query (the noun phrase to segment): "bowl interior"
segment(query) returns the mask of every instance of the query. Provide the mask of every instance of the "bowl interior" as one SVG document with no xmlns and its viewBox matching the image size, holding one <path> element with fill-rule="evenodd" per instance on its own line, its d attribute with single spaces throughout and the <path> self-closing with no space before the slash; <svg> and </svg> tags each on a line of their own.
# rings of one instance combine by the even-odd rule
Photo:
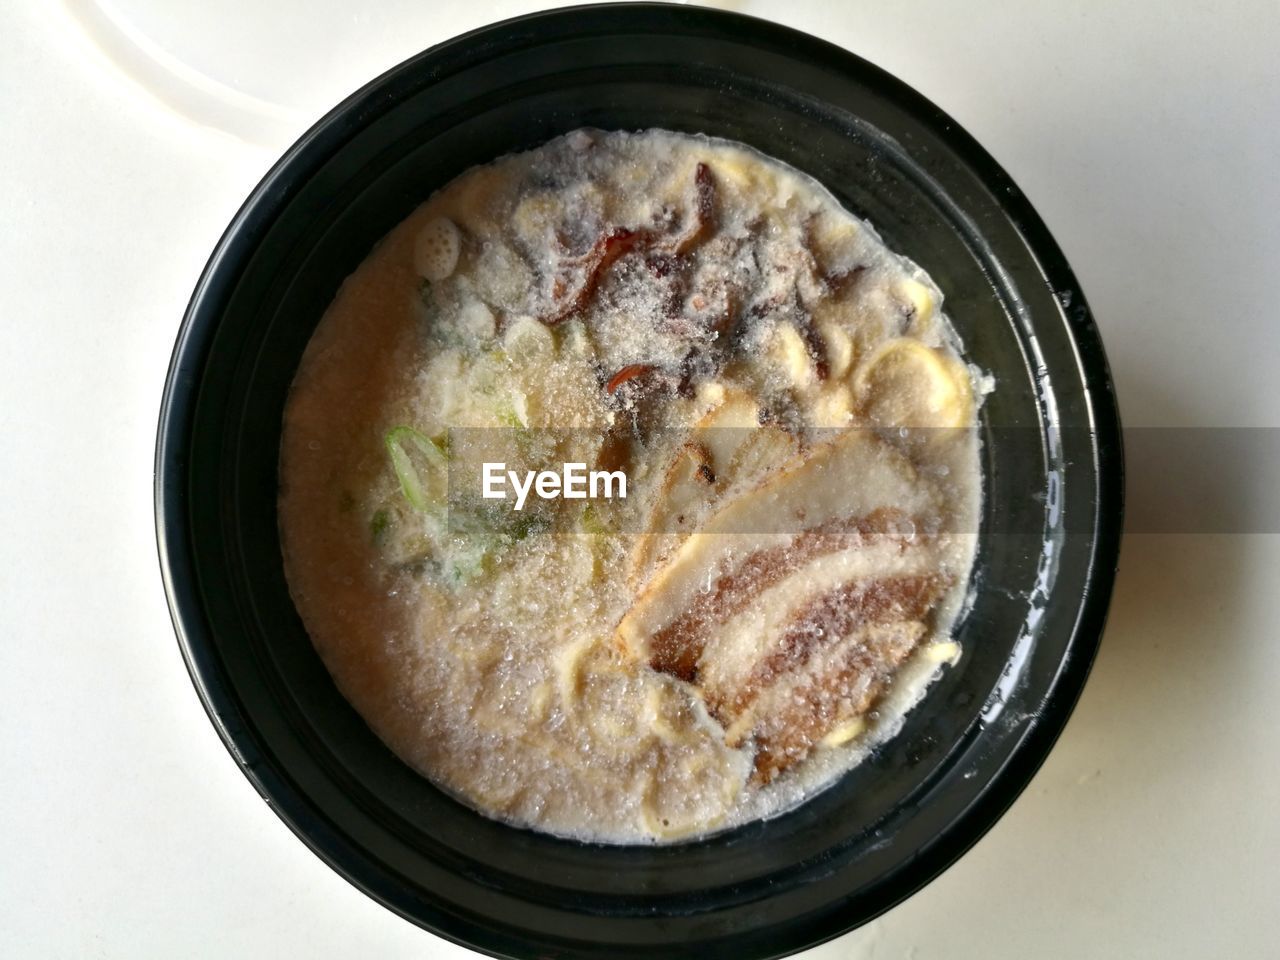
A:
<svg viewBox="0 0 1280 960">
<path fill-rule="evenodd" d="M 157 488 L 162 558 L 184 651 L 213 719 L 257 786 L 308 843 L 357 885 L 418 923 L 487 951 L 510 955 L 691 956 L 714 944 L 739 956 L 769 956 L 798 949 L 868 919 L 920 886 L 977 838 L 1024 785 L 1065 720 L 1091 659 L 1109 586 L 1108 524 L 1117 522 L 1117 468 L 1105 447 L 1114 415 L 1104 363 L 1075 282 L 1039 222 L 998 168 L 940 112 L 878 70 L 818 41 L 756 21 L 703 11 L 632 8 L 530 17 L 448 44 L 389 73 L 331 114 L 271 173 L 228 232 L 197 291 L 178 347 L 161 427 Z M 581 126 L 621 129 L 657 127 L 739 139 L 812 175 L 936 279 L 970 360 L 997 378 L 982 412 L 985 506 L 974 601 L 958 630 L 965 656 L 942 674 L 896 736 L 829 790 L 791 813 L 701 841 L 666 847 L 609 847 L 571 842 L 494 823 L 446 796 L 391 755 L 337 691 L 302 628 L 283 577 L 275 512 L 282 407 L 304 346 L 339 285 L 385 233 L 439 186 L 466 168 Z"/>
</svg>

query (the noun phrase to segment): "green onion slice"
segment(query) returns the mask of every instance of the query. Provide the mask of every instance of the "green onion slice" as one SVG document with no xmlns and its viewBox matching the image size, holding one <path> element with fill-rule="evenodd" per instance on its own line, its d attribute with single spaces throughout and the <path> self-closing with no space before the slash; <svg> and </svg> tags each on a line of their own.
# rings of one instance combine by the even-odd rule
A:
<svg viewBox="0 0 1280 960">
<path fill-rule="evenodd" d="M 416 510 L 425 511 L 441 506 L 447 491 L 447 459 L 444 453 L 431 439 L 409 426 L 399 426 L 391 429 L 385 436 L 384 442 L 404 496 Z"/>
</svg>

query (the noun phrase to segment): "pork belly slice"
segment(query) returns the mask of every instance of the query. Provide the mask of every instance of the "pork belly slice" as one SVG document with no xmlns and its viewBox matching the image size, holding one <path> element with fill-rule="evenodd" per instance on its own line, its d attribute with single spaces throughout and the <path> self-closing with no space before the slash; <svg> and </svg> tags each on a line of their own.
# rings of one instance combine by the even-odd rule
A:
<svg viewBox="0 0 1280 960">
<path fill-rule="evenodd" d="M 768 689 L 827 655 L 833 648 L 845 645 L 865 627 L 904 622 L 923 622 L 950 580 L 916 561 L 914 571 L 885 575 L 861 572 L 851 579 L 840 579 L 839 568 L 850 566 L 833 560 L 861 559 L 861 551 L 850 551 L 823 564 L 822 577 L 794 577 L 805 582 L 796 589 L 771 591 L 760 599 L 772 615 L 767 618 L 740 617 L 707 640 L 698 667 L 699 685 L 710 710 L 727 728 L 738 724 Z"/>
<path fill-rule="evenodd" d="M 746 679 L 740 675 L 747 665 L 768 652 L 794 610 L 810 596 L 886 569 L 912 569 L 920 564 L 920 549 L 905 557 L 911 520 L 899 510 L 885 507 L 865 517 L 836 519 L 802 532 L 786 543 L 757 550 L 714 580 L 709 590 L 697 592 L 686 609 L 648 638 L 648 664 L 654 669 L 707 687 L 714 694 L 720 687 L 731 687 Z"/>
<path fill-rule="evenodd" d="M 799 442 L 792 433 L 775 425 L 760 426 L 758 404 L 742 391 L 732 391 L 689 431 L 688 437 L 669 462 L 649 509 L 645 527 L 628 556 L 627 575 L 632 586 L 637 588 L 689 533 L 698 529 L 721 500 L 750 488 L 799 454 Z"/>
<path fill-rule="evenodd" d="M 926 637 L 929 628 L 920 620 L 865 624 L 813 660 L 806 667 L 778 677 L 760 693 L 752 706 L 727 724 L 727 741 L 737 746 L 749 739 L 755 745 L 753 782 L 765 784 L 806 758 L 815 746 L 828 735 L 867 713 L 885 693 L 896 671 Z"/>
<path fill-rule="evenodd" d="M 764 782 L 803 759 L 816 743 L 864 712 L 874 703 L 901 662 L 928 633 L 928 614 L 952 581 L 937 570 L 935 550 L 882 540 L 822 556 L 809 567 L 759 592 L 738 615 L 704 629 L 699 657 L 691 673 L 711 715 L 724 727 L 726 744 L 735 748 L 754 742 L 757 778 Z"/>
<path fill-rule="evenodd" d="M 882 694 L 897 667 L 930 632 L 931 612 L 953 580 L 944 570 L 944 539 L 925 532 L 939 508 L 935 493 L 898 453 L 864 431 L 850 431 L 724 505 L 659 568 L 618 626 L 618 642 L 628 654 L 695 686 L 732 747 L 755 744 L 757 780 L 765 782 L 802 760 L 818 742 L 866 711 Z"/>
<path fill-rule="evenodd" d="M 668 560 L 654 572 L 615 631 L 618 644 L 626 655 L 693 683 L 709 624 L 722 623 L 737 613 L 753 595 L 811 565 L 815 559 L 872 541 L 924 539 L 919 533 L 941 511 L 936 491 L 919 479 L 910 463 L 898 452 L 866 430 L 849 430 L 812 449 L 806 458 L 778 470 L 753 488 L 729 500 L 681 543 Z"/>
</svg>

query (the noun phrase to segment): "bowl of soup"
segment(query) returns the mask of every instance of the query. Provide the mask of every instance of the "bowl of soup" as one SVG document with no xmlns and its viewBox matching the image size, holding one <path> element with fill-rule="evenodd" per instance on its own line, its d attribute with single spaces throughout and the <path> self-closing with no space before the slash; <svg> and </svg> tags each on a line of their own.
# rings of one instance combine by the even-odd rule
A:
<svg viewBox="0 0 1280 960">
<path fill-rule="evenodd" d="M 1100 637 L 1116 561 L 1123 483 L 1117 412 L 1102 347 L 1077 281 L 1035 212 L 991 158 L 935 106 L 863 60 L 813 38 L 758 20 L 707 10 L 646 5 L 550 12 L 499 24 L 435 47 L 375 80 L 320 121 L 271 171 L 228 228 L 195 291 L 174 351 L 157 441 L 156 512 L 162 571 L 183 655 L 209 716 L 253 784 L 318 856 L 388 908 L 447 938 L 501 956 L 783 956 L 865 922 L 931 880 L 991 826 L 1042 762 L 1078 697 Z"/>
</svg>

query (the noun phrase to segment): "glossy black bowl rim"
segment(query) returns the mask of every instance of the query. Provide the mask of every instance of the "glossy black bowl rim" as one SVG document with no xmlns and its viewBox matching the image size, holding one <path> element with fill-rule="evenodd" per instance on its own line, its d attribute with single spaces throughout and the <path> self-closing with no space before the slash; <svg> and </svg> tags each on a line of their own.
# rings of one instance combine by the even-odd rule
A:
<svg viewBox="0 0 1280 960">
<path fill-rule="evenodd" d="M 1101 640 L 1118 561 L 1123 513 L 1124 471 L 1118 408 L 1103 346 L 1077 279 L 1043 221 L 995 160 L 947 114 L 903 82 L 839 46 L 769 21 L 715 10 L 660 3 L 636 3 L 563 8 L 510 19 L 460 35 L 406 60 L 358 90 L 313 125 L 266 174 L 227 227 L 198 280 L 177 336 L 161 402 L 155 454 L 154 497 L 157 549 L 171 617 L 186 667 L 207 714 L 242 771 L 275 812 L 310 849 L 354 886 L 406 919 L 458 944 L 499 955 L 474 934 L 428 924 L 413 908 L 415 898 L 402 885 L 353 856 L 283 772 L 264 762 L 254 731 L 244 721 L 211 645 L 194 576 L 193 549 L 186 521 L 186 455 L 201 376 L 222 308 L 263 235 L 297 189 L 350 134 L 393 106 L 421 73 L 442 77 L 512 48 L 538 45 L 539 23 L 557 17 L 607 14 L 623 19 L 630 32 L 672 28 L 674 15 L 740 41 L 784 44 L 798 57 L 837 71 L 854 71 L 875 78 L 880 94 L 931 119 L 939 134 L 991 190 L 1064 305 L 1089 408 L 1096 466 L 1096 515 L 1085 587 L 1068 652 L 1035 724 L 976 801 L 927 850 L 877 889 L 871 910 L 855 919 L 832 914 L 798 925 L 791 952 L 827 941 L 899 903 L 940 874 L 989 830 L 1027 786 L 1062 731 L 1083 688 Z"/>
</svg>

